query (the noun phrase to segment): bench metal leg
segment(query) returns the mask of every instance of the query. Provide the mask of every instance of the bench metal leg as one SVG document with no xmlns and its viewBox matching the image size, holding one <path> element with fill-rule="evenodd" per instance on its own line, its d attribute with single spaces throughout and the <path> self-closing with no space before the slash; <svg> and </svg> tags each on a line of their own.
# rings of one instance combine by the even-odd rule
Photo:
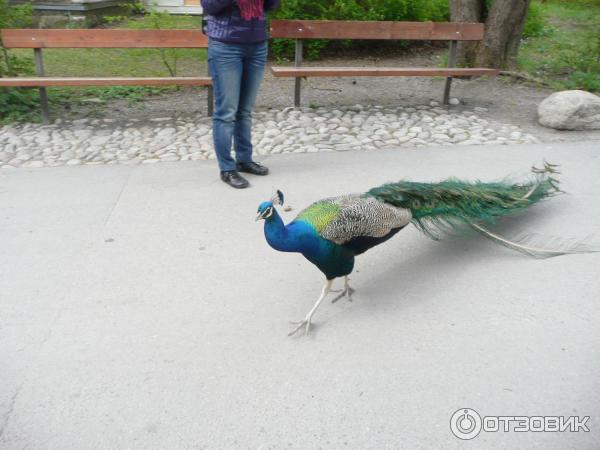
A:
<svg viewBox="0 0 600 450">
<path fill-rule="evenodd" d="M 296 39 L 295 44 L 295 67 L 300 67 L 302 63 L 303 41 L 299 39 Z M 294 103 L 294 107 L 299 107 L 301 103 L 301 85 L 302 77 L 296 77 L 295 80 Z"/>
<path fill-rule="evenodd" d="M 50 119 L 48 98 L 47 91 L 45 87 L 40 87 L 39 89 L 41 110 L 42 114 L 42 118 L 44 123 L 49 123 Z M 36 72 L 39 77 L 44 77 L 44 69 L 43 65 L 42 52 L 41 48 L 34 48 L 34 55 L 36 67 Z"/>
<path fill-rule="evenodd" d="M 49 105 L 48 101 L 47 92 L 45 87 L 40 87 L 39 89 L 40 101 L 41 110 L 43 122 L 45 123 L 49 123 L 50 121 Z"/>
<path fill-rule="evenodd" d="M 447 77 L 446 79 L 444 91 L 443 102 L 445 105 L 449 104 L 450 91 L 451 89 L 452 77 Z"/>
<path fill-rule="evenodd" d="M 448 64 L 448 68 L 453 68 L 456 63 L 457 45 L 457 41 L 450 41 L 449 53 Z M 443 104 L 448 105 L 449 101 L 452 79 L 452 77 L 447 77 L 445 84 L 443 100 Z"/>
<path fill-rule="evenodd" d="M 300 107 L 301 101 L 301 77 L 296 77 L 295 80 L 294 102 L 294 107 Z"/>
</svg>

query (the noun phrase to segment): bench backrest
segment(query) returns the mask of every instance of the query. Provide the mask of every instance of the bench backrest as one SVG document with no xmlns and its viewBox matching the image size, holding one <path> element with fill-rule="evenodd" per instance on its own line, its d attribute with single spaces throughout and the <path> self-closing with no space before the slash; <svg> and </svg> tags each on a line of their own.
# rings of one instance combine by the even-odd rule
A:
<svg viewBox="0 0 600 450">
<path fill-rule="evenodd" d="M 157 30 L 83 29 L 2 29 L 0 31 L 4 47 L 9 48 L 208 48 L 208 38 L 199 30 L 183 30 L 179 29 Z"/>
<path fill-rule="evenodd" d="M 484 36 L 484 25 L 480 23 L 446 22 L 402 22 L 380 21 L 332 21 L 310 20 L 272 20 L 270 25 L 271 37 L 276 38 L 309 39 L 351 39 L 402 40 L 430 40 L 463 41 L 482 40 Z"/>
<path fill-rule="evenodd" d="M 484 35 L 484 25 L 480 23 L 471 23 L 451 22 L 447 23 L 429 22 L 347 21 L 278 20 L 271 20 L 271 37 L 276 38 L 311 39 L 363 39 L 396 40 L 482 40 Z M 7 48 L 208 48 L 208 38 L 199 30 L 189 30 L 171 29 L 167 30 L 75 29 L 0 29 L 3 45 Z"/>
</svg>

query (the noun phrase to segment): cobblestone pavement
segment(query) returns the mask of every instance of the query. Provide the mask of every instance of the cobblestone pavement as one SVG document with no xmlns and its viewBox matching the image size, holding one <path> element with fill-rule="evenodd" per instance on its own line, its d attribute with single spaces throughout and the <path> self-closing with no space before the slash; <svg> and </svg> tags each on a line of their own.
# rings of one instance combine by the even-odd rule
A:
<svg viewBox="0 0 600 450">
<path fill-rule="evenodd" d="M 433 100 L 429 105 L 411 107 L 369 106 L 356 105 L 336 108 L 292 108 L 260 110 L 254 114 L 253 139 L 257 153 L 262 155 L 276 153 L 363 150 L 390 148 L 434 146 L 537 143 L 538 139 L 518 126 L 484 118 L 487 108 L 476 107 L 472 110 L 455 111 L 441 106 Z M 167 161 L 214 159 L 210 117 L 186 118 L 157 117 L 146 121 L 134 120 L 119 122 L 113 119 L 82 119 L 65 122 L 58 120 L 52 124 L 13 124 L 0 128 L 0 165 L 1 169 L 38 168 L 47 166 L 152 163 Z"/>
</svg>

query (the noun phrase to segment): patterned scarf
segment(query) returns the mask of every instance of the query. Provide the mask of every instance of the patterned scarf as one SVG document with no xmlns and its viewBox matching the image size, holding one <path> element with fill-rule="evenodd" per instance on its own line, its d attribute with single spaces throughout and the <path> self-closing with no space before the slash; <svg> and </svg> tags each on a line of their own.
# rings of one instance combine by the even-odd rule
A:
<svg viewBox="0 0 600 450">
<path fill-rule="evenodd" d="M 236 0 L 240 10 L 241 16 L 244 20 L 250 20 L 254 18 L 259 18 L 263 16 L 264 10 L 264 0 Z"/>
</svg>

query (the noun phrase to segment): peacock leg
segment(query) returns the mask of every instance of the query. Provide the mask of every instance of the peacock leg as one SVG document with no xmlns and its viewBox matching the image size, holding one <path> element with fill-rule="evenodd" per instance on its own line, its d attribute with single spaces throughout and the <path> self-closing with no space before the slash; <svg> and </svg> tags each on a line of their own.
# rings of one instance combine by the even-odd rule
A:
<svg viewBox="0 0 600 450">
<path fill-rule="evenodd" d="M 348 276 L 344 276 L 344 288 L 341 293 L 332 300 L 332 303 L 334 303 L 344 296 L 347 296 L 348 300 L 348 301 L 352 301 L 352 295 L 355 291 L 354 289 L 349 286 L 349 280 Z"/>
<path fill-rule="evenodd" d="M 333 281 L 333 280 L 327 280 L 323 288 L 320 296 L 314 305 L 305 318 L 305 319 L 299 322 L 291 322 L 298 326 L 287 335 L 291 336 L 296 333 L 303 327 L 305 327 L 305 334 L 308 334 L 310 329 L 311 321 L 313 315 L 323 300 L 327 295 L 330 292 Z"/>
</svg>

